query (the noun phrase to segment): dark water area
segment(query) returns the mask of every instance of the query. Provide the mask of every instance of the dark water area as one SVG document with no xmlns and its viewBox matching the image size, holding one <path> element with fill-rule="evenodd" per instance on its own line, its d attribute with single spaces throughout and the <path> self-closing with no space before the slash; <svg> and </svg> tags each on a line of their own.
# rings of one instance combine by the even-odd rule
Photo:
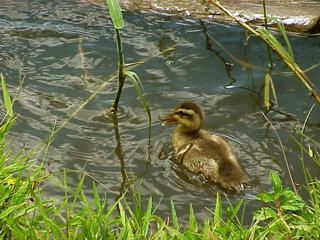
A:
<svg viewBox="0 0 320 240">
<path fill-rule="evenodd" d="M 252 36 L 246 42 L 246 31 L 235 25 L 228 25 L 153 13 L 124 11 L 125 27 L 121 32 L 126 63 L 143 62 L 132 69 L 141 79 L 151 109 L 152 119 L 151 142 L 148 148 L 148 118 L 131 83 L 127 81 L 121 98 L 118 116 L 118 132 L 121 140 L 117 141 L 113 120 L 105 117 L 105 111 L 111 107 L 117 87 L 116 80 L 108 81 L 117 69 L 117 54 L 113 27 L 106 8 L 74 1 L 35 1 L 14 2 L 8 0 L 0 2 L 0 67 L 12 95 L 17 98 L 13 109 L 19 117 L 10 134 L 10 146 L 16 154 L 25 143 L 27 148 L 40 150 L 47 141 L 53 126 L 58 130 L 46 156 L 44 166 L 55 174 L 66 168 L 70 187 L 75 187 L 84 172 L 96 180 L 101 195 L 107 195 L 109 205 L 113 203 L 128 186 L 124 171 L 128 173 L 130 179 L 141 181 L 141 193 L 144 204 L 151 195 L 155 204 L 160 201 L 157 213 L 163 217 L 170 216 L 170 198 L 174 200 L 179 218 L 186 222 L 191 202 L 199 219 L 211 214 L 207 209 L 214 209 L 217 190 L 215 186 L 208 186 L 201 183 L 200 177 L 185 170 L 175 160 L 171 144 L 172 127 L 162 127 L 157 114 L 169 112 L 183 101 L 192 100 L 204 107 L 206 117 L 204 128 L 226 137 L 253 184 L 244 194 L 227 196 L 233 205 L 243 198 L 246 203 L 246 219 L 250 221 L 251 216 L 262 204 L 254 198 L 260 191 L 272 189 L 268 172 L 273 171 L 279 174 L 285 186 L 292 187 L 281 147 L 282 143 L 295 183 L 300 184 L 306 183 L 302 172 L 300 148 L 290 135 L 301 139 L 294 129 L 301 126 L 314 102 L 302 84 L 292 75 L 287 67 L 273 54 L 275 65 L 272 76 L 276 88 L 279 107 L 272 104 L 270 111 L 263 104 L 263 87 L 265 75 L 268 71 L 268 60 L 266 46 Z M 298 35 L 289 35 L 296 61 L 302 69 L 311 69 L 306 73 L 316 86 L 320 86 L 319 73 L 320 40 L 319 36 L 309 37 Z M 306 134 L 319 143 L 320 109 L 316 104 L 306 126 Z M 42 186 L 45 195 L 58 201 L 64 197 L 64 191 L 47 181 Z M 304 154 L 305 163 L 312 176 L 319 176 L 319 166 Z M 88 177 L 83 185 L 85 193 L 92 197 L 92 180 Z M 314 146 L 311 140 L 303 139 L 303 147 Z M 34 165 L 40 164 L 41 157 L 32 161 Z M 95 96 L 81 108 L 90 96 L 97 92 Z M 240 61 L 251 64 L 247 69 Z M 224 205 L 228 205 L 227 200 L 222 193 Z M 273 123 L 272 128 L 262 113 Z"/>
</svg>

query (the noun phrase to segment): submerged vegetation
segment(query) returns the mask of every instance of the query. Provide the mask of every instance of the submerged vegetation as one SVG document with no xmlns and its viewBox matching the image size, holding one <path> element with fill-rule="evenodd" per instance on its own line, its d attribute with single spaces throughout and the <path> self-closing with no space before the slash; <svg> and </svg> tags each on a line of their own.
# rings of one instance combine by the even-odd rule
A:
<svg viewBox="0 0 320 240">
<path fill-rule="evenodd" d="M 305 135 L 305 124 L 300 128 L 296 129 L 302 139 L 295 139 L 301 150 L 301 156 L 296 157 L 301 159 L 306 183 L 303 188 L 308 192 L 308 199 L 302 199 L 299 192 L 292 182 L 294 191 L 284 187 L 278 175 L 271 171 L 272 191 L 264 191 L 255 197 L 261 203 L 261 207 L 253 215 L 251 219 L 243 219 L 246 208 L 244 200 L 240 200 L 234 207 L 231 203 L 226 209 L 222 210 L 222 195 L 217 193 L 214 209 L 207 210 L 210 215 L 204 222 L 198 222 L 191 203 L 189 207 L 189 220 L 187 224 L 181 223 L 175 209 L 175 203 L 171 200 L 170 208 L 172 213 L 167 219 L 163 219 L 157 215 L 157 203 L 150 197 L 146 206 L 143 206 L 138 182 L 128 180 L 130 187 L 113 204 L 108 204 L 107 196 L 98 191 L 98 181 L 84 172 L 75 190 L 68 185 L 68 173 L 64 171 L 59 173 L 52 173 L 46 170 L 45 162 L 47 151 L 43 154 L 42 162 L 38 164 L 37 153 L 22 148 L 16 156 L 11 153 L 10 142 L 7 136 L 16 119 L 12 108 L 13 102 L 6 87 L 5 80 L 1 74 L 2 92 L 6 114 L 1 121 L 0 132 L 0 239 L 7 239 L 320 239 L 320 183 L 318 179 L 311 178 L 304 166 L 303 158 L 306 154 L 320 166 L 319 144 Z M 119 64 L 118 84 L 121 89 L 126 76 L 130 77 L 147 112 L 150 120 L 150 109 L 144 98 L 140 81 L 136 74 L 129 71 L 125 71 L 121 45 L 119 15 L 113 17 L 117 36 Z M 42 190 L 47 185 L 59 187 L 64 193 L 64 198 L 58 203 L 51 199 L 44 198 Z M 92 196 L 85 195 L 82 186 L 86 179 L 92 180 Z M 312 141 L 315 147 L 306 149 L 301 143 L 304 138 Z M 49 147 L 54 135 L 63 125 L 53 130 L 45 148 Z M 122 91 L 118 90 L 113 107 L 115 112 Z M 128 203 L 127 194 L 131 190 L 133 194 L 133 205 Z M 266 85 L 272 84 L 270 74 L 266 78 Z M 118 6 L 116 1 L 109 0 L 108 5 Z M 260 34 L 269 34 L 264 30 L 260 30 Z M 298 67 L 291 62 L 298 73 Z M 274 47 L 278 47 L 275 41 Z"/>
</svg>

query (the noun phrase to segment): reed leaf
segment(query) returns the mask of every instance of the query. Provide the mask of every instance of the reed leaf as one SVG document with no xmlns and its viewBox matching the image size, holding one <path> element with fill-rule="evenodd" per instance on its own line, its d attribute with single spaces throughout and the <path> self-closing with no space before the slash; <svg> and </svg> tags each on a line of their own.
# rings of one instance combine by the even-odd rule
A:
<svg viewBox="0 0 320 240">
<path fill-rule="evenodd" d="M 267 73 L 265 77 L 264 90 L 264 103 L 268 110 L 269 110 L 270 106 L 270 102 L 269 99 L 270 95 L 269 91 L 270 83 L 270 77 L 271 79 L 269 72 L 268 75 Z"/>
<path fill-rule="evenodd" d="M 272 79 L 271 74 L 269 74 L 270 76 L 270 84 L 272 92 L 272 94 L 274 98 L 276 106 L 278 106 L 278 102 L 276 94 L 276 92 L 273 80 Z"/>
<path fill-rule="evenodd" d="M 282 34 L 287 46 L 287 50 L 292 59 L 292 63 L 295 63 L 293 51 L 289 40 L 284 26 L 282 22 L 283 21 L 277 21 L 277 25 L 281 32 L 281 34 Z"/>
<path fill-rule="evenodd" d="M 255 31 L 257 32 L 263 36 L 263 38 L 267 39 L 267 40 L 273 49 L 277 49 L 277 50 L 281 55 L 285 57 L 285 59 L 291 63 L 292 63 L 292 59 L 290 55 L 282 45 L 274 36 L 269 30 L 263 27 L 259 28 Z"/>
<path fill-rule="evenodd" d="M 126 71 L 125 73 L 131 80 L 139 97 L 139 98 L 145 109 L 147 113 L 149 122 L 149 132 L 150 134 L 151 124 L 151 113 L 149 105 L 147 101 L 144 96 L 144 90 L 142 84 L 138 75 L 134 72 L 130 71 Z"/>
<path fill-rule="evenodd" d="M 262 27 L 256 30 L 244 22 L 240 18 L 234 17 L 232 13 L 222 5 L 220 3 L 218 0 L 208 0 L 208 2 L 214 5 L 224 12 L 228 16 L 232 18 L 233 20 L 253 34 L 264 42 L 272 48 L 272 49 L 290 69 L 299 79 L 313 97 L 314 97 L 318 104 L 320 104 L 320 97 L 316 87 L 300 68 L 293 60 L 291 56 L 276 39 L 266 28 Z"/>
<path fill-rule="evenodd" d="M 118 0 L 106 0 L 107 5 L 109 9 L 110 16 L 113 22 L 113 24 L 116 29 L 120 29 L 124 27 L 124 23 L 120 6 Z"/>
<path fill-rule="evenodd" d="M 264 90 L 264 103 L 269 111 L 270 105 L 270 88 L 271 86 L 271 91 L 274 99 L 275 101 L 276 106 L 278 106 L 278 103 L 276 93 L 275 87 L 270 73 L 269 73 L 265 75 Z"/>
</svg>

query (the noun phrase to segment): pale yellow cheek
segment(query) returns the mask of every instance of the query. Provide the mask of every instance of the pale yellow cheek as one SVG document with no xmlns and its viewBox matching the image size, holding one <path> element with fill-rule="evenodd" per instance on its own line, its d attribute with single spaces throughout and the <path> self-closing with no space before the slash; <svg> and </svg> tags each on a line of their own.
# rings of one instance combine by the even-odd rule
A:
<svg viewBox="0 0 320 240">
<path fill-rule="evenodd" d="M 176 119 L 179 125 L 181 125 L 188 126 L 189 124 L 189 122 L 187 120 L 178 118 L 179 119 Z"/>
<path fill-rule="evenodd" d="M 202 122 L 201 124 L 201 121 L 199 117 L 196 117 L 194 121 L 195 121 L 195 126 L 201 126 Z"/>
</svg>

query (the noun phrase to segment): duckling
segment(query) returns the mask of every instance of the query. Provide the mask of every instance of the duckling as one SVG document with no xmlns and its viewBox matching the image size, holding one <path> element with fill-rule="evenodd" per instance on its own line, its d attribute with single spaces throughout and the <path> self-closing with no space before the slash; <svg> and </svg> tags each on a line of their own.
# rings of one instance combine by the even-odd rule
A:
<svg viewBox="0 0 320 240">
<path fill-rule="evenodd" d="M 245 186 L 249 186 L 248 178 L 244 171 L 241 168 L 234 153 L 228 143 L 222 138 L 205 130 L 202 129 L 204 118 L 204 114 L 202 108 L 196 103 L 188 101 L 181 104 L 170 114 L 161 114 L 158 118 L 164 122 L 161 126 L 166 126 L 176 124 L 178 125 L 173 132 L 172 137 L 172 143 L 177 160 L 183 164 L 189 171 L 202 174 L 206 180 L 211 180 L 225 189 L 238 193 L 244 191 Z"/>
</svg>

